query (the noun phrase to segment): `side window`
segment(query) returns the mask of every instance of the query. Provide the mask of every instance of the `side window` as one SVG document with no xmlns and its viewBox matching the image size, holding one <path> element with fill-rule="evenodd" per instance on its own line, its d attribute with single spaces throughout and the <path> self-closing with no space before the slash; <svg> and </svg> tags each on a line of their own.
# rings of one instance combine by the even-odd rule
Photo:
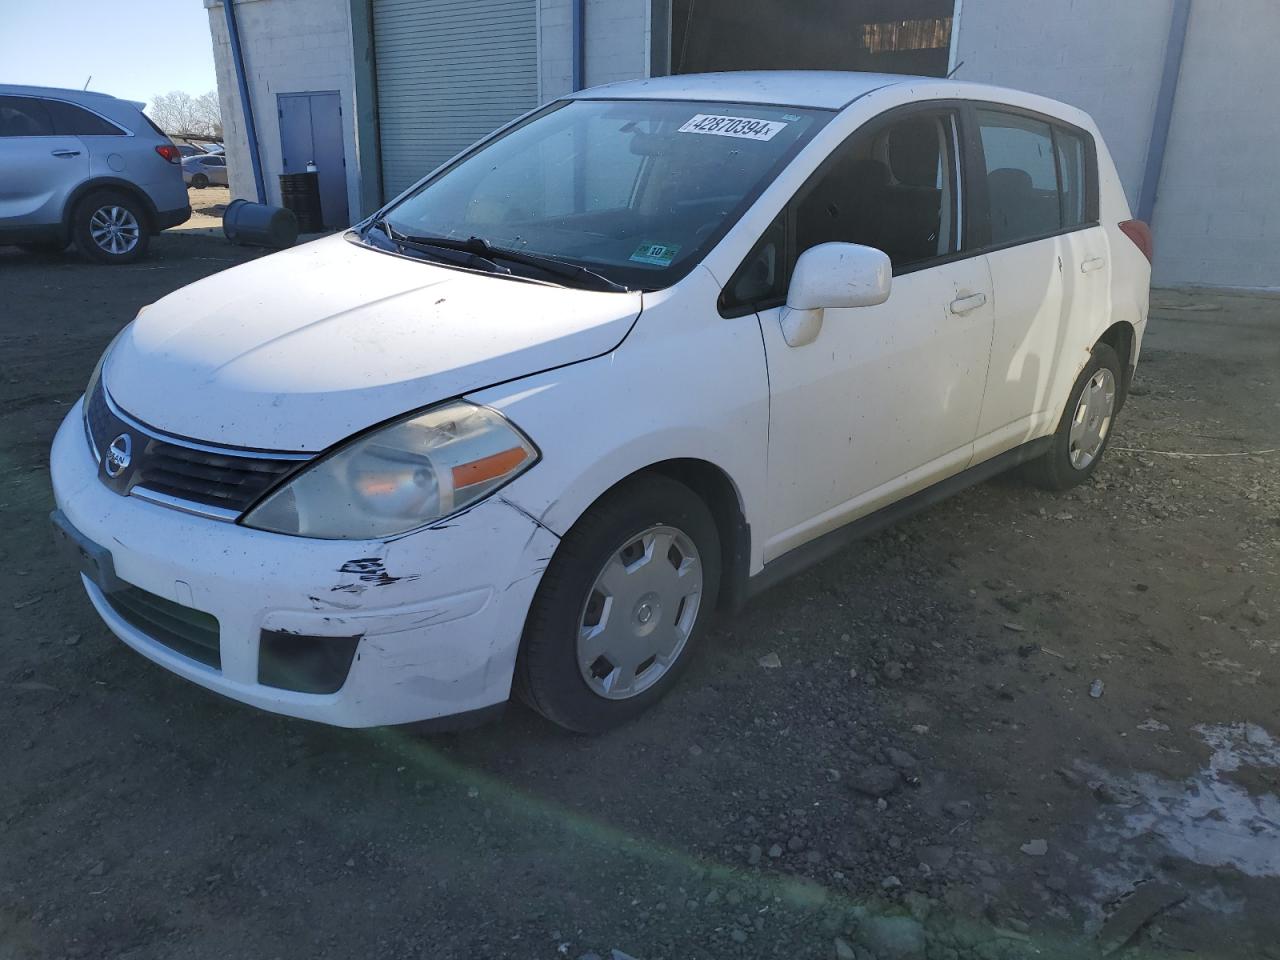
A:
<svg viewBox="0 0 1280 960">
<path fill-rule="evenodd" d="M 212 166 L 221 167 L 225 166 L 225 158 L 221 157 L 213 157 L 210 162 Z"/>
<path fill-rule="evenodd" d="M 918 113 L 857 133 L 834 154 L 815 179 L 801 191 L 794 208 L 797 255 L 812 246 L 829 241 L 851 242 L 874 247 L 888 253 L 896 272 L 957 251 L 956 213 L 957 205 L 957 159 L 954 116 L 950 112 Z"/>
<path fill-rule="evenodd" d="M 977 114 L 985 162 L 985 171 L 990 214 L 991 244 L 1002 245 L 1056 233 L 1062 226 L 1053 135 L 1050 125 L 1042 121 L 1003 112 L 979 109 Z"/>
<path fill-rule="evenodd" d="M 116 136 L 122 135 L 122 130 L 104 119 L 82 108 L 65 102 L 50 100 L 46 104 L 53 123 L 55 133 L 63 135 L 88 136 L 97 136 L 101 135 Z"/>
<path fill-rule="evenodd" d="M 785 213 L 775 219 L 726 285 L 720 297 L 719 308 L 723 316 L 739 316 L 753 311 L 781 305 L 786 299 Z"/>
<path fill-rule="evenodd" d="M 53 135 L 54 131 L 50 115 L 42 100 L 34 98 L 0 96 L 0 137 L 33 137 Z"/>
<path fill-rule="evenodd" d="M 1095 221 L 1097 217 L 1096 211 L 1090 209 L 1090 197 L 1093 192 L 1096 176 L 1093 172 L 1093 163 L 1083 135 L 1060 128 L 1055 128 L 1054 133 L 1058 156 L 1058 165 L 1061 177 L 1061 210 L 1063 227 L 1070 228 Z"/>
</svg>

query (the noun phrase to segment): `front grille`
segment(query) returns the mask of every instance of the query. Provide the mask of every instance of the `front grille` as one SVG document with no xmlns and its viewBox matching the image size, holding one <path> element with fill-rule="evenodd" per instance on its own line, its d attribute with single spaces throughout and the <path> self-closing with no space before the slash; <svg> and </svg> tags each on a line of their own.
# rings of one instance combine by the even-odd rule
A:
<svg viewBox="0 0 1280 960">
<path fill-rule="evenodd" d="M 140 495 L 149 492 L 239 514 L 306 459 L 294 455 L 242 454 L 229 450 L 213 450 L 168 439 L 149 429 L 145 429 L 113 408 L 100 379 L 87 401 L 85 418 L 87 433 L 100 462 L 112 441 L 123 433 L 132 437 L 132 461 L 125 472 L 115 479 L 100 473 L 105 483 L 125 495 L 136 487 Z"/>
<path fill-rule="evenodd" d="M 296 466 L 298 461 L 281 461 L 212 453 L 152 439 L 147 446 L 146 457 L 139 484 L 149 490 L 182 499 L 241 512 Z"/>
<path fill-rule="evenodd" d="M 182 655 L 220 670 L 219 624 L 216 618 L 210 614 L 190 608 L 135 587 L 129 586 L 104 594 L 107 603 L 124 620 L 150 638 Z"/>
</svg>

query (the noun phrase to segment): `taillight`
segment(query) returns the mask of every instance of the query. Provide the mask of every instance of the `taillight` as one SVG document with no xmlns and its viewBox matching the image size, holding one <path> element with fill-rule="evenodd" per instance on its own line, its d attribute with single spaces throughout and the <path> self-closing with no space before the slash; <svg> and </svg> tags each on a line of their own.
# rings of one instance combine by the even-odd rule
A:
<svg viewBox="0 0 1280 960">
<path fill-rule="evenodd" d="M 155 151 L 163 158 L 170 163 L 179 164 L 181 160 L 181 154 L 179 150 L 175 145 L 169 144 L 160 144 L 155 147 Z"/>
<path fill-rule="evenodd" d="M 1119 228 L 1139 249 L 1149 261 L 1153 262 L 1154 245 L 1152 230 L 1146 222 L 1139 220 L 1130 220 L 1119 223 Z"/>
</svg>

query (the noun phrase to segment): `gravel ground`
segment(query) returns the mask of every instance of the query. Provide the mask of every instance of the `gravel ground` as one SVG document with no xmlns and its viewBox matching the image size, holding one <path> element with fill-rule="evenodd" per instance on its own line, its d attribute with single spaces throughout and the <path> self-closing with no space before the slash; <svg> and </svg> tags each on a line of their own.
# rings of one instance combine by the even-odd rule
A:
<svg viewBox="0 0 1280 960">
<path fill-rule="evenodd" d="M 191 234 L 158 238 L 148 261 L 116 269 L 0 249 L 4 377 L 0 384 L 0 561 L 0 730 L 0 957 L 610 958 L 838 957 L 859 960 L 1129 956 L 1280 957 L 1280 704 L 1277 699 L 1280 514 L 1280 298 L 1158 292 L 1146 356 L 1106 461 L 1088 486 L 1056 498 L 1004 477 L 980 486 L 790 581 L 719 624 L 676 692 L 639 723 L 600 739 L 568 738 L 516 705 L 497 725 L 434 738 L 399 729 L 347 732 L 261 714 L 182 682 L 129 651 L 100 626 L 74 578 L 49 549 L 47 453 L 52 434 L 109 338 L 144 302 L 258 253 Z"/>
</svg>

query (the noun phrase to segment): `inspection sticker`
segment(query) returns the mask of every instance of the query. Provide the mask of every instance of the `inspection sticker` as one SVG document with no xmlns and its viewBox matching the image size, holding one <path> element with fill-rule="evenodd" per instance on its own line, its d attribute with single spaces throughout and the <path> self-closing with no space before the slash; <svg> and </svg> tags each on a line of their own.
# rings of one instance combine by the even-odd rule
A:
<svg viewBox="0 0 1280 960">
<path fill-rule="evenodd" d="M 629 258 L 632 261 L 662 266 L 669 266 L 680 249 L 679 245 L 651 243 L 642 243 L 638 248 Z"/>
<path fill-rule="evenodd" d="M 740 117 L 698 114 L 693 117 L 680 127 L 678 132 L 704 134 L 768 141 L 789 124 L 782 122 Z"/>
</svg>

